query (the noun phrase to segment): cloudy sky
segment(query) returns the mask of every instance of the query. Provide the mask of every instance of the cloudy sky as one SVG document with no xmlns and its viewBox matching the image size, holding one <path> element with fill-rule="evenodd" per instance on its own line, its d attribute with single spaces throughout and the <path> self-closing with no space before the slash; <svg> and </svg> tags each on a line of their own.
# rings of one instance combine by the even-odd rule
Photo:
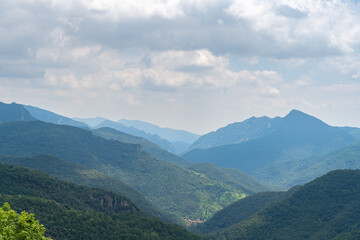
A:
<svg viewBox="0 0 360 240">
<path fill-rule="evenodd" d="M 360 5 L 357 1 L 343 0 L 140 0 L 0 0 L 0 102 L 15 102 L 37 106 L 68 116 L 87 117 L 103 116 L 115 120 L 123 118 L 145 120 L 162 126 L 183 129 L 199 133 L 206 133 L 232 122 L 241 121 L 252 116 L 283 116 L 292 109 L 297 109 L 315 116 L 333 125 L 348 125 L 360 127 Z"/>
</svg>

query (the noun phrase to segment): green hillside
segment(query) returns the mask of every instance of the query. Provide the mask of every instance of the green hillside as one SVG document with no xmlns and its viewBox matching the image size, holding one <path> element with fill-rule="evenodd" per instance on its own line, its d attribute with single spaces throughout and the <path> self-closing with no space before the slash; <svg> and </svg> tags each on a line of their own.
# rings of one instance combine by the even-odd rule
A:
<svg viewBox="0 0 360 240">
<path fill-rule="evenodd" d="M 147 215 L 142 212 L 128 199 L 112 192 L 100 189 L 89 188 L 62 181 L 41 172 L 8 165 L 0 164 L 0 203 L 9 202 L 12 208 L 19 212 L 23 210 L 34 213 L 39 221 L 47 228 L 46 235 L 54 239 L 170 239 L 198 239 L 198 237 L 187 232 L 178 226 L 168 224 Z"/>
<path fill-rule="evenodd" d="M 153 156 L 161 160 L 173 162 L 182 166 L 190 166 L 191 162 L 165 150 L 159 146 L 155 144 L 144 138 L 135 136 L 121 132 L 111 128 L 101 128 L 92 130 L 93 134 L 109 140 L 115 140 L 126 143 L 140 144 L 143 150 L 149 153 Z"/>
<path fill-rule="evenodd" d="M 205 222 L 197 225 L 190 230 L 200 233 L 207 234 L 217 232 L 222 230 L 247 219 L 253 214 L 259 211 L 273 203 L 282 199 L 289 195 L 289 192 L 262 192 L 260 193 L 256 193 L 252 195 L 246 197 L 234 203 L 229 206 L 218 212 L 211 218 Z"/>
<path fill-rule="evenodd" d="M 98 170 L 106 175 L 119 179 L 137 190 L 158 207 L 168 213 L 176 215 L 180 219 L 195 219 L 199 218 L 205 220 L 224 207 L 246 195 L 246 190 L 238 186 L 213 179 L 203 174 L 181 167 L 169 162 L 156 159 L 142 150 L 140 145 L 127 144 L 94 136 L 88 131 L 69 126 L 57 125 L 41 122 L 13 122 L 0 124 L 0 154 L 11 156 L 33 156 L 41 154 L 52 155 L 56 157 Z"/>
<path fill-rule="evenodd" d="M 211 163 L 206 162 L 204 163 L 200 163 L 194 164 L 188 167 L 189 169 L 199 173 L 205 174 L 209 178 L 223 182 L 229 184 L 235 185 L 241 188 L 247 193 L 253 193 L 265 191 L 272 189 L 272 187 L 262 184 L 258 182 L 236 169 L 230 168 L 224 168 L 218 167 Z"/>
<path fill-rule="evenodd" d="M 209 237 L 209 239 L 242 239 L 246 240 L 269 239 L 279 240 L 284 239 L 358 239 L 353 237 L 358 236 L 360 228 L 360 206 L 359 202 L 360 194 L 360 170 L 335 170 L 301 187 L 284 199 L 274 203 L 243 221 L 221 232 Z"/>
<path fill-rule="evenodd" d="M 78 164 L 63 160 L 47 155 L 39 155 L 41 156 L 27 157 L 10 157 L 0 156 L 0 162 L 42 171 L 54 176 L 59 179 L 90 187 L 106 189 L 127 197 L 141 209 L 148 213 L 165 221 L 170 222 L 175 221 L 171 217 L 156 208 L 153 204 L 137 191 L 130 187 L 122 181 L 108 176 L 96 170 L 88 168 Z"/>
</svg>

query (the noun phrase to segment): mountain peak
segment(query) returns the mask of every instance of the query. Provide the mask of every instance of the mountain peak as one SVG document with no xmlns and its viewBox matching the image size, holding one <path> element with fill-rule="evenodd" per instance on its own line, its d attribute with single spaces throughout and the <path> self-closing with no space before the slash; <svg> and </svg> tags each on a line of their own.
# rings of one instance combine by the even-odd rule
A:
<svg viewBox="0 0 360 240">
<path fill-rule="evenodd" d="M 307 114 L 296 109 L 294 109 L 290 111 L 285 117 L 292 116 L 311 116 Z"/>
</svg>

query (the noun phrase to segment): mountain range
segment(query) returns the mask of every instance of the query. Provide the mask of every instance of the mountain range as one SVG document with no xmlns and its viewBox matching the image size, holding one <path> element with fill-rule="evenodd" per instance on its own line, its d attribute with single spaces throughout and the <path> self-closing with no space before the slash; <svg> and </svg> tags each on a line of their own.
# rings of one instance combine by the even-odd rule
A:
<svg viewBox="0 0 360 240">
<path fill-rule="evenodd" d="M 194 162 L 211 162 L 218 166 L 236 168 L 247 174 L 259 180 L 272 183 L 270 179 L 282 179 L 281 173 L 274 168 L 268 167 L 281 163 L 286 163 L 298 161 L 307 158 L 327 153 L 356 142 L 356 138 L 349 133 L 337 127 L 333 127 L 316 118 L 296 110 L 292 110 L 289 114 L 282 118 L 278 117 L 272 119 L 267 117 L 257 118 L 251 118 L 244 123 L 232 124 L 218 131 L 225 139 L 225 133 L 230 134 L 229 139 L 240 139 L 240 136 L 247 136 L 247 141 L 243 137 L 240 143 L 230 144 L 218 146 L 206 149 L 194 149 L 182 155 L 184 158 Z M 241 131 L 245 131 L 245 127 L 251 130 L 243 134 L 239 134 L 233 129 L 236 125 L 240 126 Z M 197 140 L 208 139 L 206 135 Z M 283 171 L 287 171 L 287 167 L 284 165 Z M 259 176 L 266 176 L 266 181 Z M 211 134 L 213 138 L 217 132 Z M 251 125 L 255 125 L 254 130 Z"/>
<path fill-rule="evenodd" d="M 162 128 L 156 125 L 146 122 L 138 120 L 130 120 L 122 119 L 117 122 L 125 125 L 129 127 L 134 127 L 138 129 L 142 130 L 148 133 L 158 135 L 158 136 L 171 142 L 175 149 L 174 153 L 179 154 L 187 150 L 190 145 L 200 137 L 199 135 L 188 132 L 187 131 L 168 128 Z"/>
<path fill-rule="evenodd" d="M 207 176 L 179 166 L 170 162 L 158 160 L 142 150 L 140 145 L 123 143 L 94 136 L 89 131 L 74 127 L 62 125 L 58 125 L 37 121 L 32 122 L 10 122 L 0 124 L 0 154 L 10 156 L 33 156 L 42 154 L 51 155 L 61 159 L 79 164 L 89 168 L 97 170 L 111 177 L 121 180 L 138 191 L 154 203 L 156 207 L 181 219 L 193 219 L 200 218 L 205 219 L 212 216 L 215 212 L 246 195 L 256 191 L 250 187 L 243 188 L 238 185 L 225 183 Z"/>
</svg>

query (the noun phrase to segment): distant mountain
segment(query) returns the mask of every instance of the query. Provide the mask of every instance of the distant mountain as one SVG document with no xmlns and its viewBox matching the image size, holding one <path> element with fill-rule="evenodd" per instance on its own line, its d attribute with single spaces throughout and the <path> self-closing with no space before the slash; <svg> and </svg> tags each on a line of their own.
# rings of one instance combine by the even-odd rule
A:
<svg viewBox="0 0 360 240">
<path fill-rule="evenodd" d="M 236 144 L 244 142 L 261 137 L 265 136 L 265 135 L 274 131 L 274 126 L 280 119 L 279 117 L 275 118 L 270 118 L 265 116 L 259 118 L 253 117 L 246 120 L 242 122 L 238 122 L 230 124 L 213 132 L 211 132 L 202 136 L 191 145 L 188 149 L 189 150 L 198 148 L 202 149 L 206 149 L 214 147 L 232 144 Z"/>
<path fill-rule="evenodd" d="M 328 152 L 348 145 L 356 141 L 354 137 L 339 128 L 330 126 L 320 120 L 299 111 L 293 110 L 283 118 L 276 118 L 271 131 L 263 136 L 237 144 L 227 145 L 215 147 L 208 149 L 194 149 L 181 156 L 193 162 L 211 162 L 218 166 L 225 167 L 236 168 L 256 178 L 259 171 L 269 165 L 278 162 L 290 160 L 293 161 Z M 273 172 L 271 176 L 278 176 L 278 172 Z"/>
<path fill-rule="evenodd" d="M 19 121 L 35 121 L 38 120 L 34 118 L 22 105 L 14 103 L 8 104 L 0 102 L 0 122 Z"/>
<path fill-rule="evenodd" d="M 360 170 L 338 170 L 329 173 L 301 187 L 285 198 L 272 204 L 246 219 L 208 238 L 209 239 L 226 239 L 230 240 L 241 239 L 247 240 L 274 239 L 358 239 L 360 232 L 360 224 L 358 220 L 360 217 L 360 207 L 359 203 L 360 193 Z M 228 212 L 228 218 L 231 218 L 232 213 Z"/>
<path fill-rule="evenodd" d="M 32 116 L 41 121 L 52 123 L 56 124 L 73 126 L 81 128 L 88 129 L 89 127 L 85 123 L 73 120 L 69 118 L 43 109 L 28 105 L 23 105 L 24 107 Z"/>
<path fill-rule="evenodd" d="M 186 169 L 167 161 L 158 160 L 142 150 L 140 145 L 122 143 L 114 140 L 107 140 L 94 136 L 88 131 L 74 127 L 34 121 L 35 122 L 12 122 L 0 124 L 0 154 L 8 156 L 33 156 L 43 154 L 50 155 L 97 170 L 111 177 L 121 180 L 141 193 L 159 208 L 182 219 L 206 219 L 210 217 L 217 211 L 237 200 L 247 195 L 247 190 L 233 184 L 228 184 L 192 170 Z"/>
<path fill-rule="evenodd" d="M 108 119 L 100 117 L 90 118 L 79 118 L 73 117 L 72 119 L 76 121 L 82 122 L 86 124 L 92 128 L 93 128 L 103 122 L 107 120 L 108 120 Z"/>
<path fill-rule="evenodd" d="M 200 238 L 173 224 L 167 224 L 146 214 L 140 210 L 127 198 L 106 190 L 83 187 L 72 183 L 64 182 L 41 172 L 18 167 L 0 164 L 0 203 L 9 202 L 11 207 L 18 212 L 27 211 L 35 214 L 37 219 L 46 227 L 46 231 L 45 235 L 55 239 L 63 240 L 67 239 L 71 240 L 84 239 L 103 239 L 105 240 L 120 239 L 199 239 Z"/>
<path fill-rule="evenodd" d="M 127 126 L 132 126 L 136 128 L 144 131 L 151 134 L 155 134 L 171 142 L 181 142 L 189 144 L 191 144 L 195 141 L 200 137 L 200 135 L 194 134 L 183 130 L 179 130 L 168 128 L 162 128 L 156 125 L 147 122 L 136 120 L 130 120 L 122 119 L 118 121 L 118 122 Z"/>
<path fill-rule="evenodd" d="M 306 183 L 330 171 L 338 169 L 360 169 L 360 142 L 356 143 L 338 150 L 319 156 L 315 156 L 303 159 L 282 161 L 272 164 L 261 170 L 256 173 L 259 180 L 287 188 L 292 186 Z M 277 175 L 272 174 L 276 171 Z"/>
<path fill-rule="evenodd" d="M 41 156 L 27 157 L 10 157 L 0 156 L 0 162 L 4 163 L 37 170 L 47 173 L 61 180 L 72 182 L 81 185 L 105 189 L 127 197 L 139 207 L 146 212 L 165 221 L 169 222 L 174 221 L 166 214 L 160 211 L 141 194 L 120 180 L 110 177 L 96 170 L 87 168 L 81 165 L 67 161 L 62 160 L 48 155 L 39 155 Z"/>
<path fill-rule="evenodd" d="M 95 136 L 99 136 L 106 139 L 111 140 L 115 140 L 126 143 L 138 144 L 141 145 L 143 150 L 149 153 L 153 156 L 161 160 L 169 161 L 185 167 L 191 165 L 191 162 L 180 157 L 165 150 L 159 146 L 151 142 L 144 138 L 135 136 L 118 131 L 112 128 L 99 128 L 92 131 Z"/>
<path fill-rule="evenodd" d="M 173 145 L 168 141 L 159 137 L 158 135 L 150 134 L 142 130 L 140 130 L 134 127 L 128 127 L 120 123 L 115 122 L 113 121 L 107 120 L 94 127 L 95 129 L 107 127 L 112 128 L 119 131 L 132 135 L 145 138 L 146 139 L 158 145 L 164 149 L 170 152 L 174 153 L 175 149 Z"/>
</svg>

